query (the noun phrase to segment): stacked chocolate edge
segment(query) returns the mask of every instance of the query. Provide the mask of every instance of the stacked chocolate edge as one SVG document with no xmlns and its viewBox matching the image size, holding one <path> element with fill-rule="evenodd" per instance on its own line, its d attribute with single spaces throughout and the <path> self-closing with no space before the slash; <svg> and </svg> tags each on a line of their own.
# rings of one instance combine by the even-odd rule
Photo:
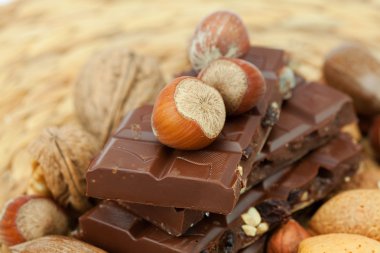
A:
<svg viewBox="0 0 380 253">
<path fill-rule="evenodd" d="M 298 76 L 290 80 L 287 54 L 282 50 L 260 47 L 252 47 L 244 59 L 256 65 L 263 73 L 267 86 L 267 93 L 254 109 L 245 114 L 228 118 L 222 133 L 214 143 L 204 149 L 196 151 L 184 151 L 168 148 L 157 141 L 151 127 L 152 106 L 144 106 L 129 113 L 101 152 L 93 161 L 87 173 L 87 195 L 101 200 L 99 204 L 80 218 L 80 238 L 110 252 L 200 252 L 204 253 L 219 252 L 262 252 L 267 234 L 276 227 L 290 218 L 292 213 L 300 210 L 328 196 L 356 172 L 360 159 L 360 148 L 349 135 L 341 132 L 343 126 L 357 121 L 351 99 L 344 94 L 328 86 L 306 81 Z M 297 82 L 290 98 L 284 99 L 283 87 L 290 81 Z"/>
</svg>

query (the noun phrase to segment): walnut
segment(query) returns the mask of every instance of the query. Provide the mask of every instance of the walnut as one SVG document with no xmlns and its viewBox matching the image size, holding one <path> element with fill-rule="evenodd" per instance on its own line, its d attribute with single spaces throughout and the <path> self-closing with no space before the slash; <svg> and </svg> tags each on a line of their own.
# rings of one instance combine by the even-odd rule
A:
<svg viewBox="0 0 380 253">
<path fill-rule="evenodd" d="M 94 55 L 88 62 L 81 73 L 75 86 L 74 98 L 76 113 L 84 128 L 98 137 L 102 144 L 105 142 L 112 130 L 116 128 L 122 118 L 128 111 L 146 103 L 153 103 L 156 96 L 165 83 L 157 62 L 154 58 L 142 56 L 135 53 L 124 48 L 111 48 Z"/>
<path fill-rule="evenodd" d="M 81 241 L 69 237 L 54 235 L 50 235 L 52 236 L 47 236 L 43 237 L 30 241 L 10 247 L 6 252 L 15 253 L 58 253 L 62 252 L 69 253 L 74 253 L 78 252 L 85 253 L 106 253 L 106 252 L 96 247 Z"/>
<path fill-rule="evenodd" d="M 37 166 L 42 171 L 46 185 L 54 199 L 63 206 L 68 206 L 77 211 L 82 212 L 88 209 L 90 205 L 85 195 L 86 186 L 85 173 L 91 160 L 101 147 L 95 138 L 78 126 L 68 125 L 60 128 L 54 127 L 45 129 L 42 133 L 30 146 L 30 151 L 34 159 L 33 166 Z"/>
</svg>

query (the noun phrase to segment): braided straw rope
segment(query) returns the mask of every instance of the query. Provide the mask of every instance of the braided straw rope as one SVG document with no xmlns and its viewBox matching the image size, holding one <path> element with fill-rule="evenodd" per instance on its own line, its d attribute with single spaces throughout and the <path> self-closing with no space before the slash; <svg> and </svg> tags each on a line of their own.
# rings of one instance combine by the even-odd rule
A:
<svg viewBox="0 0 380 253">
<path fill-rule="evenodd" d="M 292 54 L 294 67 L 301 73 L 310 79 L 318 79 L 320 75 L 320 67 L 326 52 L 344 40 L 363 42 L 380 57 L 380 30 L 377 26 L 380 22 L 380 1 L 278 0 L 248 1 L 244 0 L 224 1 L 170 1 L 166 0 L 148 1 L 119 1 L 67 0 L 63 1 L 36 0 L 32 1 L 20 1 L 0 8 L 0 165 L 0 208 L 8 198 L 24 192 L 27 180 L 31 175 L 30 158 L 26 147 L 46 126 L 75 123 L 73 99 L 73 84 L 83 65 L 92 53 L 109 46 L 125 46 L 142 54 L 158 57 L 166 79 L 170 78 L 172 74 L 188 68 L 186 52 L 188 41 L 199 20 L 210 12 L 221 9 L 228 9 L 239 13 L 247 26 L 253 44 L 285 48 Z"/>
</svg>

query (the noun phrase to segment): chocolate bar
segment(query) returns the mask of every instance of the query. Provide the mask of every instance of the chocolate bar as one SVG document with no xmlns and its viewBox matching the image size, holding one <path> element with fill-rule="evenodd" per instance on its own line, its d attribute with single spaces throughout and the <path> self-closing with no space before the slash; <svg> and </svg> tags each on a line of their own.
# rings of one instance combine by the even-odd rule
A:
<svg viewBox="0 0 380 253">
<path fill-rule="evenodd" d="M 285 67 L 284 52 L 280 50 L 257 48 L 252 48 L 250 53 L 253 61 L 258 61 L 258 66 L 263 72 L 267 85 L 267 92 L 258 105 L 248 113 L 235 117 L 227 121 L 221 134 L 213 144 L 206 148 L 198 151 L 183 151 L 171 149 L 158 142 L 152 131 L 150 122 L 152 107 L 143 107 L 134 111 L 125 118 L 117 131 L 110 139 L 100 154 L 95 158 L 87 172 L 87 192 L 88 196 L 104 199 L 122 200 L 128 202 L 160 206 L 182 208 L 226 214 L 231 212 L 239 197 L 241 188 L 251 170 L 257 154 L 262 148 L 268 136 L 272 126 L 277 121 L 282 100 L 278 85 L 281 76 L 280 71 Z"/>
<path fill-rule="evenodd" d="M 259 161 L 253 168 L 252 172 L 248 176 L 247 189 L 302 157 L 307 153 L 316 148 L 326 143 L 339 133 L 341 127 L 347 124 L 354 122 L 356 119 L 352 103 L 350 98 L 342 93 L 331 88 L 331 87 L 315 83 L 311 83 L 297 86 L 293 92 L 293 97 L 284 103 L 279 120 L 274 127 L 263 150 L 257 157 Z M 197 212 L 187 209 L 180 209 L 150 206 L 133 203 L 122 203 L 123 206 L 133 213 L 151 222 L 166 231 L 174 235 L 178 236 L 182 234 L 189 228 L 201 220 L 203 216 L 204 212 Z"/>
<path fill-rule="evenodd" d="M 143 218 L 159 227 L 163 230 L 172 235 L 178 236 L 182 235 L 186 231 L 204 218 L 204 217 L 209 215 L 209 213 L 200 211 L 180 208 L 165 207 L 155 206 L 150 206 L 142 204 L 124 202 L 122 201 L 118 201 L 118 204 L 128 210 L 132 213 L 138 216 Z"/>
<path fill-rule="evenodd" d="M 112 252 L 209 252 L 236 252 L 256 242 L 265 234 L 265 230 L 259 228 L 253 229 L 249 219 L 243 218 L 247 215 L 249 216 L 251 208 L 255 207 L 261 217 L 260 224 L 266 224 L 267 232 L 288 218 L 291 211 L 295 211 L 308 205 L 312 202 L 325 197 L 343 182 L 344 178 L 353 175 L 357 168 L 360 160 L 360 147 L 347 135 L 341 134 L 326 145 L 314 151 L 295 165 L 289 167 L 266 179 L 260 184 L 243 194 L 233 211 L 227 215 L 211 214 L 189 230 L 183 236 L 177 237 L 172 236 L 146 221 L 130 213 L 115 202 L 105 201 L 84 215 L 80 219 L 80 236 L 84 240 Z"/>
<path fill-rule="evenodd" d="M 267 236 L 264 236 L 258 240 L 254 243 L 246 248 L 243 249 L 238 252 L 240 253 L 263 253 L 267 251 L 265 250 L 266 244 Z"/>
<path fill-rule="evenodd" d="M 257 157 L 257 164 L 253 169 L 248 178 L 247 187 L 253 186 L 268 176 L 298 160 L 312 150 L 323 145 L 337 135 L 342 127 L 357 120 L 351 98 L 337 90 L 328 86 L 315 83 L 310 83 L 306 85 L 300 85 L 295 88 L 291 99 L 287 100 L 283 105 L 279 121 L 275 125 L 263 149 Z"/>
</svg>

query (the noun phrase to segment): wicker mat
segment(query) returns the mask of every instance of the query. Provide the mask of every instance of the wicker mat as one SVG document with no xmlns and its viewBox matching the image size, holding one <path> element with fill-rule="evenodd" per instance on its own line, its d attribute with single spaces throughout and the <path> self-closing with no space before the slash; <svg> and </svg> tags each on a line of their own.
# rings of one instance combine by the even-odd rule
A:
<svg viewBox="0 0 380 253">
<path fill-rule="evenodd" d="M 188 41 L 196 25 L 202 17 L 215 10 L 228 9 L 239 13 L 248 27 L 253 44 L 285 48 L 292 54 L 294 67 L 309 79 L 319 79 L 321 63 L 326 52 L 343 41 L 356 41 L 364 43 L 380 57 L 380 1 L 265 0 L 185 1 L 124 1 L 106 0 L 100 1 L 68 0 L 62 1 L 40 0 L 24 0 L 0 7 L 0 111 L 0 208 L 8 198 L 22 193 L 31 174 L 30 158 L 26 148 L 31 141 L 46 126 L 62 124 L 75 121 L 73 104 L 72 85 L 84 63 L 93 52 L 108 46 L 123 45 L 143 54 L 156 56 L 160 61 L 162 69 L 167 79 L 173 74 L 188 67 L 186 52 Z"/>
</svg>

